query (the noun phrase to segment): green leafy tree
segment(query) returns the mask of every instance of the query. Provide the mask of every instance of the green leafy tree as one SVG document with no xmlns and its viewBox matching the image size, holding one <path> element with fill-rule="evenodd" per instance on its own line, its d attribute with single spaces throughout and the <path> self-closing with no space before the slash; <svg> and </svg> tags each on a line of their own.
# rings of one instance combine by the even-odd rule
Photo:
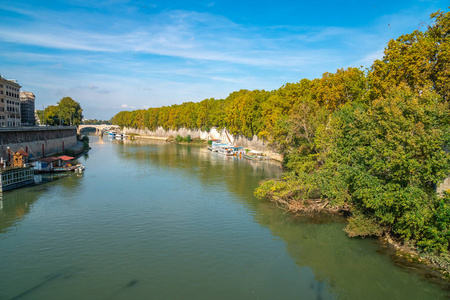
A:
<svg viewBox="0 0 450 300">
<path fill-rule="evenodd" d="M 36 110 L 35 113 L 38 118 L 39 122 L 39 123 L 43 125 L 44 123 L 44 110 Z"/>
<path fill-rule="evenodd" d="M 52 126 L 56 126 L 60 125 L 59 113 L 60 111 L 58 106 L 54 105 L 53 106 L 49 106 L 45 108 L 43 115 L 43 124 Z"/>
<path fill-rule="evenodd" d="M 436 199 L 434 187 L 450 173 L 450 154 L 445 152 L 443 146 L 450 143 L 449 127 L 448 122 L 450 115 L 449 110 L 439 97 L 432 93 L 418 97 L 408 89 L 400 89 L 391 92 L 387 97 L 374 101 L 369 108 L 348 107 L 336 113 L 331 122 L 320 134 L 318 142 L 325 164 L 318 174 L 326 184 L 322 186 L 322 193 L 332 200 L 344 198 L 345 204 L 350 205 L 360 221 L 364 218 L 376 223 L 390 233 L 403 239 L 423 240 L 424 236 L 423 230 L 432 217 Z M 342 201 L 336 201 L 337 205 L 343 205 Z M 337 180 L 339 184 L 331 184 Z M 356 224 L 351 220 L 350 224 Z"/>
<path fill-rule="evenodd" d="M 63 97 L 58 103 L 59 115 L 62 125 L 73 125 L 77 126 L 81 124 L 83 117 L 82 113 L 82 109 L 79 103 L 69 97 Z"/>
</svg>

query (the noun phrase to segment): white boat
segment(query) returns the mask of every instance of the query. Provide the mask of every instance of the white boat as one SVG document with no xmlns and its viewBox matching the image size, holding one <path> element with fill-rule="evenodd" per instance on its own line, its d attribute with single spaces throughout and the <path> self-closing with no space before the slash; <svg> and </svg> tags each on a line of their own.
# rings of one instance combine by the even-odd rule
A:
<svg viewBox="0 0 450 300">
<path fill-rule="evenodd" d="M 83 165 L 79 164 L 78 164 L 74 170 L 75 173 L 80 173 L 80 174 L 84 172 L 85 168 Z"/>
<path fill-rule="evenodd" d="M 235 147 L 231 146 L 221 146 L 220 148 L 219 146 L 218 153 L 226 156 L 234 156 L 235 154 L 233 148 Z"/>
</svg>

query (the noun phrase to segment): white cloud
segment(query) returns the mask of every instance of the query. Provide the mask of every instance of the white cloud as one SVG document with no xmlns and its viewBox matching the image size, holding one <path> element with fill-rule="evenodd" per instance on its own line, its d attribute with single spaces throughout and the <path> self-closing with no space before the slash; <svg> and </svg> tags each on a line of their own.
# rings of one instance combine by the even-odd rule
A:
<svg viewBox="0 0 450 300">
<path fill-rule="evenodd" d="M 89 31 L 85 29 L 73 29 L 79 26 L 67 27 L 66 23 L 42 23 L 38 26 L 25 26 L 17 28 L 11 28 L 4 25 L 0 27 L 0 41 L 62 50 L 99 52 L 104 53 L 134 53 L 149 54 L 186 59 L 224 62 L 244 65 L 274 67 L 299 67 L 316 63 L 320 61 L 330 61 L 334 60 L 334 54 L 321 45 L 316 44 L 332 39 L 346 40 L 355 35 L 363 36 L 363 33 L 344 28 L 309 28 L 306 34 L 296 34 L 296 29 L 285 27 L 283 31 L 273 33 L 275 37 L 264 36 L 264 29 L 246 28 L 236 24 L 225 18 L 209 14 L 183 11 L 169 11 L 156 16 L 151 20 L 149 25 L 145 27 L 134 24 L 123 26 L 120 33 L 112 32 L 107 28 L 102 32 Z M 104 21 L 108 23 L 108 17 Z"/>
</svg>

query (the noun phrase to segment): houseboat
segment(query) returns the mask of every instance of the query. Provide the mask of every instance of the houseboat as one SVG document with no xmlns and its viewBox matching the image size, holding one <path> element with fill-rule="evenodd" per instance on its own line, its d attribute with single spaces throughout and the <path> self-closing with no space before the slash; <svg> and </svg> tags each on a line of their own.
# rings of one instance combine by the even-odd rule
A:
<svg viewBox="0 0 450 300">
<path fill-rule="evenodd" d="M 215 139 L 211 140 L 211 146 L 208 146 L 207 149 L 211 151 L 213 151 L 214 145 L 219 144 L 220 144 L 221 141 L 218 139 Z"/>
<path fill-rule="evenodd" d="M 0 192 L 6 191 L 27 185 L 35 183 L 34 178 L 34 170 L 30 167 L 9 167 L 0 169 Z"/>
<path fill-rule="evenodd" d="M 219 151 L 221 148 L 228 147 L 232 147 L 232 145 L 225 143 L 221 143 L 220 140 L 216 140 L 218 141 L 213 141 L 211 147 L 210 151 L 211 150 L 213 152 L 221 152 Z"/>
<path fill-rule="evenodd" d="M 35 173 L 50 173 L 69 172 L 74 171 L 78 172 L 79 170 L 83 171 L 84 167 L 80 164 L 72 164 L 71 161 L 75 158 L 73 157 L 67 156 L 63 156 L 55 157 L 50 157 L 44 158 L 36 162 L 35 169 Z"/>
<path fill-rule="evenodd" d="M 219 147 L 218 152 L 220 154 L 227 156 L 234 156 L 235 154 L 233 150 L 234 147 L 232 146 L 227 145 L 223 145 Z"/>
<path fill-rule="evenodd" d="M 2 161 L 0 165 L 0 192 L 6 191 L 27 185 L 35 183 L 34 178 L 34 172 L 32 168 L 27 165 L 28 153 L 22 150 L 21 150 L 14 153 L 13 160 L 10 166 L 8 166 Z"/>
</svg>

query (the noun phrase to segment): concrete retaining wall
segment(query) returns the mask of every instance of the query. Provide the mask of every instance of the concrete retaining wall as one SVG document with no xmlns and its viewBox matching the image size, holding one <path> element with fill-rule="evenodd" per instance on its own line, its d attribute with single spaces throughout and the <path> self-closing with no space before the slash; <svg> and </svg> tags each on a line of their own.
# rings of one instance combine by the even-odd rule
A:
<svg viewBox="0 0 450 300">
<path fill-rule="evenodd" d="M 194 130 L 186 129 L 183 128 L 178 130 L 170 130 L 166 131 L 161 127 L 154 131 L 152 131 L 146 128 L 147 129 L 137 129 L 124 127 L 122 130 L 123 133 L 128 134 L 132 133 L 144 136 L 165 137 L 163 138 L 175 137 L 178 135 L 185 137 L 190 134 L 192 138 L 203 138 L 202 131 L 198 130 Z"/>
<path fill-rule="evenodd" d="M 51 155 L 59 152 L 63 152 L 66 149 L 76 147 L 77 143 L 76 135 L 77 131 L 75 126 L 54 126 L 50 127 L 28 127 L 6 128 L 0 128 L 0 156 L 5 160 L 12 157 L 11 153 L 17 151 L 21 148 L 29 153 L 31 157 L 39 157 Z"/>
</svg>

